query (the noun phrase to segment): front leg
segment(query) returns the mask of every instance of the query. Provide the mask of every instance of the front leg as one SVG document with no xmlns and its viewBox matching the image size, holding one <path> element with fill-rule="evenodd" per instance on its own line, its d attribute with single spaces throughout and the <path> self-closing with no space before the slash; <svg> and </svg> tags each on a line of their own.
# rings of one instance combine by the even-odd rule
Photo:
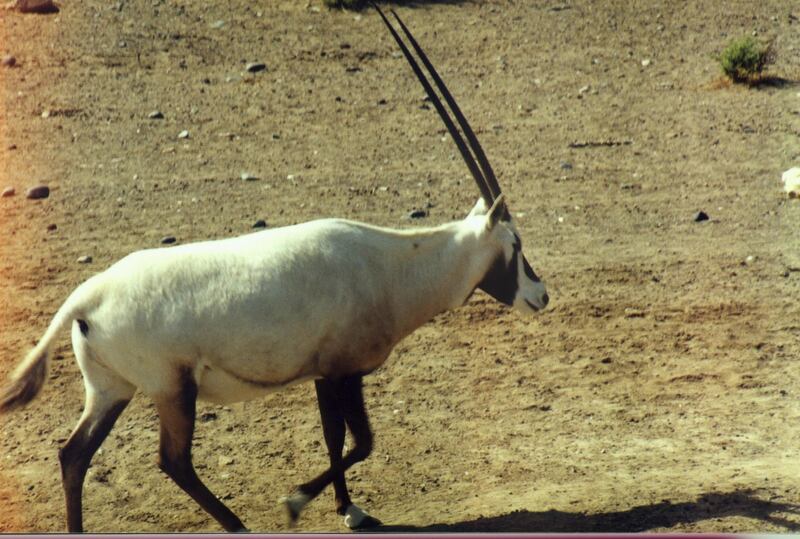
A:
<svg viewBox="0 0 800 539">
<path fill-rule="evenodd" d="M 345 471 L 354 464 L 364 459 L 370 454 L 372 446 L 372 436 L 364 404 L 362 379 L 361 375 L 335 380 L 321 379 L 316 381 L 316 388 L 324 436 L 328 450 L 331 465 L 329 469 L 316 478 L 301 486 L 291 495 L 284 500 L 292 523 L 295 522 L 304 506 L 313 499 L 330 483 L 334 485 L 336 509 L 338 513 L 345 516 L 345 524 L 352 529 L 361 529 L 381 525 L 380 521 L 370 516 L 351 501 L 345 479 Z M 355 447 L 343 459 L 342 454 L 345 437 L 345 424 L 349 427 L 355 440 Z"/>
<path fill-rule="evenodd" d="M 346 430 L 345 420 L 335 396 L 334 390 L 330 382 L 324 379 L 318 379 L 315 384 L 322 424 L 323 432 L 329 455 L 331 467 L 341 467 Z M 380 521 L 365 512 L 351 501 L 343 470 L 333 481 L 335 496 L 335 505 L 337 513 L 344 516 L 345 524 L 351 529 L 360 529 L 369 528 L 381 525 Z"/>
</svg>

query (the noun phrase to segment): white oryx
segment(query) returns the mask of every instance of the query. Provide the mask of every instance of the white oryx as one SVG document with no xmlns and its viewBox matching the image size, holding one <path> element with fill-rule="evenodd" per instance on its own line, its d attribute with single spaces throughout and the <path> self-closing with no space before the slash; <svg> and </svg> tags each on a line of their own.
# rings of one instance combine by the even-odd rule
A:
<svg viewBox="0 0 800 539">
<path fill-rule="evenodd" d="M 440 312 L 462 305 L 477 287 L 528 315 L 548 304 L 546 290 L 522 254 L 520 240 L 497 183 L 477 140 L 441 80 L 398 17 L 398 22 L 433 78 L 469 141 L 474 158 L 420 68 L 384 15 L 380 13 L 427 91 L 459 147 L 481 190 L 482 198 L 464 220 L 424 229 L 396 230 L 338 219 L 325 219 L 223 240 L 135 252 L 79 286 L 59 309 L 40 342 L 14 372 L 0 396 L 0 410 L 7 411 L 26 404 L 38 394 L 45 380 L 49 358 L 58 333 L 70 325 L 74 352 L 85 382 L 86 402 L 80 421 L 60 453 L 69 532 L 82 532 L 82 486 L 91 459 L 138 388 L 154 401 L 160 420 L 159 467 L 228 531 L 245 530 L 243 523 L 197 477 L 190 458 L 197 398 L 219 403 L 248 400 L 302 380 L 314 379 L 331 467 L 283 499 L 293 522 L 305 505 L 333 482 L 336 508 L 351 529 L 381 524 L 351 502 L 345 482 L 345 470 L 370 455 L 372 438 L 362 394 L 362 377 L 382 364 L 399 341 Z M 346 426 L 354 436 L 355 446 L 343 457 Z"/>
</svg>

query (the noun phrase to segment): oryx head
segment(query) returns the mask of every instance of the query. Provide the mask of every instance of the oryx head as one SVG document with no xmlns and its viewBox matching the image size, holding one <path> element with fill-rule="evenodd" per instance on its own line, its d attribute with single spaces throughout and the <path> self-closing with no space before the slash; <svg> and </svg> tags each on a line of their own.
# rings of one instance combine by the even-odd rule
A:
<svg viewBox="0 0 800 539">
<path fill-rule="evenodd" d="M 482 196 L 469 215 L 486 215 L 488 248 L 493 250 L 494 258 L 485 275 L 477 286 L 499 301 L 525 313 L 532 313 L 546 307 L 549 298 L 544 285 L 535 273 L 522 252 L 522 243 L 513 219 L 506 205 L 498 182 L 485 154 L 469 124 L 442 80 L 406 26 L 395 12 L 391 11 L 414 50 L 426 68 L 456 119 L 469 144 L 465 143 L 464 139 L 410 51 L 378 6 L 373 2 L 375 8 L 395 39 L 443 121 L 477 184 Z"/>
</svg>

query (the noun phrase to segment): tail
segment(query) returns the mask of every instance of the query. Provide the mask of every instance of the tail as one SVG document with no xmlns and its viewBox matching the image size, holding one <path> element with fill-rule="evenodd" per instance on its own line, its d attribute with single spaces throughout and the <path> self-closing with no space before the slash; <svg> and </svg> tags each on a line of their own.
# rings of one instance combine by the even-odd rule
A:
<svg viewBox="0 0 800 539">
<path fill-rule="evenodd" d="M 56 336 L 71 323 L 76 314 L 74 293 L 62 306 L 56 314 L 41 340 L 9 377 L 8 381 L 0 391 L 0 413 L 8 412 L 26 405 L 38 395 L 44 384 L 47 376 L 49 360 Z"/>
</svg>

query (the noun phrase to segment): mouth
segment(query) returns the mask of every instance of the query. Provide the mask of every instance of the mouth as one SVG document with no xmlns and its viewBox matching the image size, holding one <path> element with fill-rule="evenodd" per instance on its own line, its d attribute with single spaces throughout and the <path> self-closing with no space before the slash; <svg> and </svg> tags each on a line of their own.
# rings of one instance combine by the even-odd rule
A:
<svg viewBox="0 0 800 539">
<path fill-rule="evenodd" d="M 540 308 L 536 306 L 536 305 L 524 298 L 525 303 L 535 311 L 539 311 L 540 309 Z"/>
</svg>

